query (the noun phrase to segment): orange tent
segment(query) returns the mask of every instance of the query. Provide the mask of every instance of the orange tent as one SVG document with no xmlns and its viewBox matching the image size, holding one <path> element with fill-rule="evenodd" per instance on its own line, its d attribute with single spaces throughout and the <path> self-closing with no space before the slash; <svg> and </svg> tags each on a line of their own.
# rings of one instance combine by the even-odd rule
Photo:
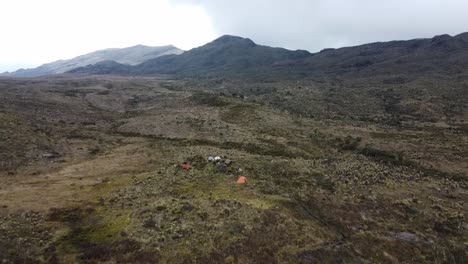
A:
<svg viewBox="0 0 468 264">
<path fill-rule="evenodd" d="M 182 169 L 184 170 L 188 170 L 192 167 L 188 164 L 184 164 L 183 166 L 182 164 Z"/>
<path fill-rule="evenodd" d="M 249 181 L 248 180 L 246 177 L 242 176 L 241 175 L 237 181 L 238 184 L 245 184 Z"/>
</svg>

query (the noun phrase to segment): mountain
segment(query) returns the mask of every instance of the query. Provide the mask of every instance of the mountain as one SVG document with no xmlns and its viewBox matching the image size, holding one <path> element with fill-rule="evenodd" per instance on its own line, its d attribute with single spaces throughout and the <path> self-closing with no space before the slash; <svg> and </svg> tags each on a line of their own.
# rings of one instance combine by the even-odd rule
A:
<svg viewBox="0 0 468 264">
<path fill-rule="evenodd" d="M 468 64 L 468 33 L 464 33 L 453 37 L 448 35 L 442 35 L 427 39 L 417 39 L 405 41 L 396 41 L 373 43 L 353 47 L 349 47 L 337 49 L 327 49 L 304 61 L 304 70 L 310 74 L 336 74 L 341 75 L 346 74 L 356 76 L 369 76 L 394 74 L 418 74 L 431 73 L 454 74 L 466 71 Z"/>
<path fill-rule="evenodd" d="M 274 48 L 255 44 L 252 40 L 244 38 L 225 35 L 201 47 L 193 49 L 184 54 L 177 56 L 166 56 L 150 60 L 135 67 L 134 72 L 138 74 L 150 74 L 154 72 L 160 73 L 189 75 L 196 74 L 208 75 L 212 74 L 233 73 L 248 73 L 254 71 L 260 71 L 271 68 L 275 63 L 287 61 L 293 61 L 311 56 L 309 52 L 301 50 L 297 51 L 292 51 L 281 48 Z"/>
<path fill-rule="evenodd" d="M 395 74 L 425 74 L 429 73 L 452 74 L 466 71 L 468 64 L 468 32 L 455 36 L 443 35 L 428 39 L 417 39 L 405 41 L 396 41 L 373 43 L 358 46 L 335 49 L 326 49 L 318 53 L 313 54 L 306 51 L 292 51 L 280 48 L 273 48 L 255 44 L 252 40 L 233 36 L 223 36 L 212 42 L 179 55 L 162 56 L 128 68 L 127 74 L 137 75 L 172 74 L 191 77 L 230 76 L 236 76 L 270 78 L 299 78 L 324 76 L 328 77 L 345 76 L 352 77 Z M 96 65 L 73 69 L 70 73 L 95 74 L 102 72 Z M 117 69 L 114 73 L 108 67 L 105 73 L 121 74 L 122 67 L 115 65 Z"/>
<path fill-rule="evenodd" d="M 173 55 L 163 56 L 149 60 L 141 64 L 129 68 L 128 74 L 140 75 L 163 74 L 174 74 L 188 76 L 196 76 L 201 75 L 205 76 L 250 74 L 253 72 L 270 72 L 274 65 L 279 63 L 292 62 L 312 56 L 312 54 L 303 50 L 293 51 L 281 48 L 274 48 L 255 44 L 252 40 L 234 36 L 225 35 L 201 47 L 196 48 L 179 55 Z M 89 66 L 71 70 L 70 73 L 87 73 L 96 74 L 101 71 L 95 66 Z"/>
<path fill-rule="evenodd" d="M 106 61 L 97 62 L 99 63 L 89 65 L 85 67 L 87 69 L 94 74 L 100 75 L 111 74 L 126 75 L 130 70 L 131 72 L 131 65 L 126 64 L 122 64 L 111 60 L 104 60 Z M 70 71 L 73 72 L 74 70 Z"/>
<path fill-rule="evenodd" d="M 47 75 L 64 73 L 73 69 L 89 65 L 98 64 L 102 66 L 109 64 L 99 64 L 104 61 L 113 61 L 117 63 L 128 65 L 135 65 L 154 58 L 170 54 L 181 54 L 183 51 L 171 45 L 166 46 L 152 47 L 140 45 L 118 49 L 108 49 L 96 51 L 88 54 L 83 55 L 67 60 L 61 60 L 45 64 L 33 69 L 21 69 L 11 73 L 3 74 L 7 76 L 18 77 L 33 77 Z"/>
</svg>

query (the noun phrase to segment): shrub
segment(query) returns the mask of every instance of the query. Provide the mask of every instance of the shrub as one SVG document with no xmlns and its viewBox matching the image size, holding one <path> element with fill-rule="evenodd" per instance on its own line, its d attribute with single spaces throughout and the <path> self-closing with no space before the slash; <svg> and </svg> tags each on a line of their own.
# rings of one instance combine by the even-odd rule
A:
<svg viewBox="0 0 468 264">
<path fill-rule="evenodd" d="M 360 153 L 366 156 L 371 157 L 377 160 L 395 164 L 396 165 L 409 165 L 404 160 L 403 155 L 400 153 L 393 153 L 378 149 L 368 146 L 366 146 L 360 150 Z"/>
<path fill-rule="evenodd" d="M 358 138 L 353 138 L 353 137 L 348 135 L 345 139 L 340 141 L 339 146 L 341 149 L 346 150 L 356 150 L 358 147 L 361 141 L 361 138 L 357 137 Z"/>
<path fill-rule="evenodd" d="M 204 93 L 194 93 L 196 94 L 192 95 L 190 99 L 194 102 L 199 105 L 204 105 L 214 107 L 223 107 L 229 105 L 229 103 L 225 101 L 219 96 L 214 94 Z"/>
</svg>

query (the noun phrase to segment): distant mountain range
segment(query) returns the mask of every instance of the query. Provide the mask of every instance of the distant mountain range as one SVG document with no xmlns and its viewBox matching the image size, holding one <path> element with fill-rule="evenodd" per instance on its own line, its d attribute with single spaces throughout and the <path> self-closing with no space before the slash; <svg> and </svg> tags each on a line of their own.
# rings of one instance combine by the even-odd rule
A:
<svg viewBox="0 0 468 264">
<path fill-rule="evenodd" d="M 7 75 L 17 77 L 30 77 L 62 73 L 85 74 L 142 75 L 170 74 L 179 77 L 199 78 L 222 77 L 245 77 L 261 79 L 291 79 L 324 77 L 329 79 L 337 77 L 352 78 L 366 77 L 380 75 L 402 75 L 450 74 L 468 73 L 468 32 L 456 36 L 442 35 L 427 39 L 417 39 L 405 41 L 381 42 L 337 49 L 326 49 L 316 53 L 300 50 L 295 51 L 258 45 L 250 39 L 226 35 L 219 38 L 203 46 L 184 52 L 172 46 L 155 47 L 137 46 L 121 49 L 111 49 L 94 52 L 69 60 L 59 61 L 43 65 L 35 69 L 19 70 Z"/>
<path fill-rule="evenodd" d="M 164 56 L 150 60 L 130 68 L 132 74 L 144 75 L 156 73 L 175 74 L 188 76 L 201 75 L 238 74 L 248 74 L 258 72 L 270 71 L 272 67 L 279 63 L 295 62 L 312 56 L 312 54 L 305 50 L 292 51 L 281 48 L 274 48 L 255 44 L 252 40 L 239 37 L 225 35 L 201 47 L 190 50 L 183 54 L 179 55 Z"/>
<path fill-rule="evenodd" d="M 272 69 L 275 65 L 291 63 L 313 56 L 312 54 L 304 50 L 293 51 L 282 48 L 274 48 L 255 44 L 252 40 L 235 36 L 225 35 L 203 46 L 190 50 L 179 55 L 168 55 L 149 60 L 138 65 L 130 66 L 108 61 L 71 70 L 69 73 L 86 74 L 116 74 L 139 75 L 168 74 L 172 74 L 182 76 L 208 76 L 231 75 L 248 75 L 254 73 L 270 73 Z"/>
<path fill-rule="evenodd" d="M 304 73 L 316 75 L 320 74 L 327 75 L 341 75 L 366 76 L 407 74 L 418 75 L 430 73 L 451 74 L 456 74 L 468 71 L 468 33 L 464 33 L 456 36 L 444 35 L 436 36 L 429 39 L 417 39 L 405 41 L 395 41 L 374 43 L 351 47 L 336 49 L 328 49 L 316 54 L 315 55 L 302 61 Z"/>
<path fill-rule="evenodd" d="M 19 77 L 33 77 L 56 74 L 60 74 L 77 68 L 95 64 L 105 61 L 112 61 L 124 65 L 136 65 L 148 60 L 162 56 L 172 54 L 181 54 L 183 51 L 171 45 L 166 46 L 152 47 L 140 45 L 130 47 L 118 49 L 119 48 L 101 50 L 90 53 L 66 60 L 61 60 L 50 63 L 44 64 L 36 68 L 28 69 L 21 69 L 14 72 L 1 74 L 4 76 Z"/>
<path fill-rule="evenodd" d="M 468 32 L 455 36 L 443 35 L 428 39 L 417 39 L 405 41 L 395 41 L 374 43 L 337 49 L 326 49 L 318 53 L 311 53 L 301 50 L 295 51 L 258 45 L 249 39 L 233 36 L 223 36 L 201 47 L 190 50 L 179 55 L 169 55 L 151 59 L 140 64 L 131 66 L 108 61 L 71 70 L 69 73 L 90 74 L 148 75 L 161 74 L 171 74 L 183 77 L 211 77 L 215 76 L 230 77 L 237 76 L 261 78 L 302 78 L 323 76 L 328 78 L 332 77 L 349 75 L 355 78 L 360 76 L 381 75 L 438 73 L 445 74 L 468 72 Z"/>
</svg>

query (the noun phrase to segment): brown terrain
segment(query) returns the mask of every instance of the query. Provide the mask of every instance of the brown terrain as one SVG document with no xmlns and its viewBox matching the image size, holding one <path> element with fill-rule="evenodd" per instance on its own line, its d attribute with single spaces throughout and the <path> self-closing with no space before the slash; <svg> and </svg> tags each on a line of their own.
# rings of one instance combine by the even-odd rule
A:
<svg viewBox="0 0 468 264">
<path fill-rule="evenodd" d="M 395 84 L 385 78 L 343 80 L 321 79 L 282 81 L 187 80 L 152 77 L 64 76 L 29 79 L 0 78 L 0 262 L 5 263 L 378 263 L 466 263 L 468 259 L 468 131 L 465 87 L 463 81 L 443 80 L 417 79 L 405 85 Z M 231 160 L 216 165 L 206 159 L 213 154 Z M 240 185 L 235 182 L 240 175 L 248 177 L 248 184 Z M 192 166 L 188 172 L 180 168 L 185 162 Z"/>
</svg>

